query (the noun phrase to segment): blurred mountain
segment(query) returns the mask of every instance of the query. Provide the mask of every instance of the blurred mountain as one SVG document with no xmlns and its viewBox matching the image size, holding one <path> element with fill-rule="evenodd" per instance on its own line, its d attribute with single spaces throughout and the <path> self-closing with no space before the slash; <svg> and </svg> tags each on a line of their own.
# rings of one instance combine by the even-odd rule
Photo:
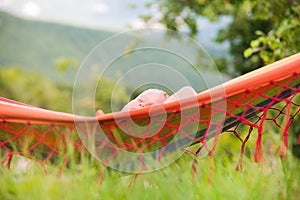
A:
<svg viewBox="0 0 300 200">
<path fill-rule="evenodd" d="M 72 83 L 76 74 L 76 70 L 69 70 L 63 75 L 59 75 L 58 72 L 57 65 L 61 68 L 67 68 L 73 65 L 78 67 L 93 48 L 106 39 L 116 33 L 103 30 L 90 29 L 62 24 L 30 20 L 13 16 L 4 12 L 0 12 L 0 66 L 19 66 L 28 71 L 35 71 L 43 74 L 54 81 Z M 202 42 L 200 38 L 200 43 L 202 43 L 207 52 L 214 57 L 221 57 L 225 55 L 226 49 L 226 45 L 217 45 L 211 41 L 206 40 Z M 201 34 L 205 34 L 204 30 Z"/>
<path fill-rule="evenodd" d="M 112 32 L 95 30 L 76 27 L 46 22 L 27 20 L 16 17 L 0 11 L 0 66 L 19 66 L 27 70 L 40 72 L 53 80 L 60 81 L 67 77 L 57 76 L 57 71 L 55 64 L 65 58 L 68 60 L 73 60 L 78 66 L 88 53 L 100 42 L 106 39 L 113 34 Z M 68 73 L 69 79 L 73 77 L 75 72 Z"/>
</svg>

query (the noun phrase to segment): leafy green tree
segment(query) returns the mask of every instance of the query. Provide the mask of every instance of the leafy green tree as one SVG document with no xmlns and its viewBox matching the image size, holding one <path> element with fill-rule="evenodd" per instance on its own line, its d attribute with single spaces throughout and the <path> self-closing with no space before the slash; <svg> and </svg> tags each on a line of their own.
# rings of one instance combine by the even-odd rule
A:
<svg viewBox="0 0 300 200">
<path fill-rule="evenodd" d="M 54 110 L 67 112 L 71 112 L 72 110 L 70 102 L 71 102 L 71 97 L 72 87 L 68 86 L 58 85 L 55 84 L 51 81 L 46 79 L 38 73 L 34 72 L 25 72 L 17 67 L 10 67 L 8 68 L 1 68 L 0 73 L 0 92 L 1 96 L 39 107 Z"/>
<path fill-rule="evenodd" d="M 52 82 L 53 81 L 47 79 L 40 74 L 35 72 L 26 71 L 26 72 L 17 67 L 11 67 L 7 68 L 3 67 L 0 70 L 0 93 L 3 97 L 19 101 L 42 108 L 72 113 L 72 95 L 73 89 L 72 85 Z M 105 112 L 111 112 L 111 104 L 113 103 L 117 109 L 121 109 L 129 100 L 129 94 L 125 87 L 121 87 L 114 90 L 115 84 L 114 82 L 102 79 L 101 84 L 101 92 L 98 88 L 94 99 L 87 97 L 81 102 L 79 106 L 89 106 L 93 107 L 95 103 L 95 109 L 101 109 Z M 116 92 L 114 96 L 112 95 L 112 91 Z M 67 66 L 64 70 L 68 70 Z M 92 115 L 94 114 L 90 113 L 88 114 Z"/>
<path fill-rule="evenodd" d="M 233 19 L 228 26 L 220 31 L 217 38 L 218 43 L 226 41 L 230 43 L 230 52 L 233 58 L 222 65 L 226 65 L 225 71 L 229 72 L 234 75 L 238 75 L 243 74 L 270 63 L 300 51 L 300 5 L 299 1 L 293 0 L 244 0 L 240 1 L 234 0 L 192 0 L 188 1 L 184 0 L 155 0 L 155 2 L 146 4 L 149 7 L 155 4 L 162 16 L 157 20 L 167 28 L 174 30 L 179 30 L 183 27 L 187 27 L 191 36 L 195 36 L 201 29 L 197 23 L 197 18 L 200 16 L 208 17 L 211 21 L 217 21 L 222 16 L 229 16 Z M 150 15 L 142 17 L 147 23 L 155 17 Z"/>
<path fill-rule="evenodd" d="M 55 66 L 58 72 L 61 73 L 66 73 L 67 70 L 72 69 L 78 69 L 79 67 L 79 62 L 74 58 L 63 57 L 59 57 L 59 58 L 55 60 Z"/>
</svg>

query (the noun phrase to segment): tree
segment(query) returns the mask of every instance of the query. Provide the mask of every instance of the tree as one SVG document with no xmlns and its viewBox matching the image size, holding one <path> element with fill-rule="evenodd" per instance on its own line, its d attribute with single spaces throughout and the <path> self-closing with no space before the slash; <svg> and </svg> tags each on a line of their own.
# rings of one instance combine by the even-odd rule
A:
<svg viewBox="0 0 300 200">
<path fill-rule="evenodd" d="M 300 5 L 299 1 L 293 0 L 245 0 L 241 1 L 235 0 L 166 0 L 155 0 L 155 2 L 146 4 L 149 7 L 155 5 L 161 14 L 159 18 L 150 15 L 141 17 L 148 23 L 155 18 L 159 23 L 163 24 L 166 28 L 174 30 L 179 30 L 183 27 L 188 28 L 190 36 L 195 36 L 201 29 L 197 23 L 197 18 L 200 16 L 208 17 L 211 21 L 217 21 L 220 17 L 225 15 L 229 16 L 233 19 L 230 24 L 219 32 L 217 39 L 218 42 L 228 41 L 230 44 L 230 52 L 233 58 L 232 60 L 227 60 L 225 71 L 230 72 L 234 71 L 234 75 L 238 75 L 243 74 L 270 63 L 300 51 Z"/>
<path fill-rule="evenodd" d="M 72 113 L 72 85 L 52 82 L 37 72 L 25 71 L 22 70 L 18 67 L 0 67 L 0 92 L 1 96 L 14 100 L 23 102 L 37 107 L 64 112 Z M 101 80 L 101 90 L 97 89 L 95 99 L 91 97 L 82 98 L 84 99 L 78 106 L 82 107 L 95 105 L 96 109 L 101 109 L 105 112 L 111 112 L 111 102 L 120 110 L 129 100 L 129 95 L 125 87 L 118 88 L 114 91 L 115 83 L 107 80 Z M 112 90 L 115 94 L 114 99 L 112 99 Z M 95 113 L 88 113 L 92 116 Z"/>
<path fill-rule="evenodd" d="M 11 99 L 19 101 L 39 107 L 54 110 L 67 112 L 71 112 L 72 108 L 70 104 L 71 100 L 72 88 L 71 86 L 58 85 L 49 80 L 45 78 L 40 74 L 36 72 L 26 72 L 17 67 L 0 67 L 0 92 L 1 96 Z"/>
</svg>

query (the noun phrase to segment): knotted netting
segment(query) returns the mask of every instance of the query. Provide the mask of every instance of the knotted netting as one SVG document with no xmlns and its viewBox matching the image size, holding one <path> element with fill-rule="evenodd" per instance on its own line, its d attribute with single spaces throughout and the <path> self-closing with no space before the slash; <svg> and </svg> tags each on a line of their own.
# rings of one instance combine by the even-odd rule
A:
<svg viewBox="0 0 300 200">
<path fill-rule="evenodd" d="M 289 126 L 299 117 L 300 107 L 300 53 L 230 81 L 224 84 L 225 96 L 211 98 L 210 93 L 213 88 L 197 95 L 197 102 L 186 99 L 182 102 L 172 102 L 164 105 L 131 111 L 128 113 L 120 112 L 108 114 L 98 117 L 86 117 L 46 110 L 4 98 L 0 99 L 0 157 L 2 165 L 9 164 L 14 155 L 21 155 L 36 161 L 44 168 L 49 163 L 54 163 L 58 160 L 62 161 L 61 170 L 68 166 L 69 158 L 68 150 L 72 149 L 78 157 L 83 154 L 91 154 L 105 165 L 129 172 L 141 172 L 162 167 L 161 162 L 169 163 L 172 159 L 176 158 L 189 146 L 197 143 L 202 145 L 192 153 L 197 156 L 202 152 L 213 153 L 219 134 L 231 134 L 238 138 L 241 147 L 240 152 L 242 159 L 247 141 L 254 132 L 257 136 L 254 158 L 256 162 L 264 160 L 262 141 L 263 134 L 271 124 L 276 130 L 282 134 L 282 142 L 279 147 L 280 157 L 285 157 L 288 145 Z M 216 120 L 212 120 L 213 116 L 218 116 Z"/>
</svg>

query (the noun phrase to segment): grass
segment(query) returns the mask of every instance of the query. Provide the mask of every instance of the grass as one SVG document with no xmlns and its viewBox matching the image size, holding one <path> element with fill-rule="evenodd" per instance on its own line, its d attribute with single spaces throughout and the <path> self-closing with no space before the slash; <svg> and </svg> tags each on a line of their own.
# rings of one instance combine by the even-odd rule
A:
<svg viewBox="0 0 300 200">
<path fill-rule="evenodd" d="M 238 152 L 234 153 L 228 157 L 228 152 L 224 152 L 221 144 L 216 150 L 214 157 L 205 157 L 198 160 L 197 169 L 199 174 L 195 175 L 191 172 L 191 168 L 193 161 L 193 157 L 188 154 L 183 155 L 179 160 L 167 167 L 161 170 L 136 176 L 130 174 L 126 174 L 99 166 L 93 161 L 91 162 L 85 159 L 79 164 L 71 164 L 69 168 L 64 171 L 61 177 L 57 177 L 58 168 L 54 166 L 48 166 L 48 174 L 45 174 L 42 168 L 37 164 L 30 162 L 30 166 L 21 170 L 20 165 L 19 158 L 14 159 L 10 170 L 5 169 L 3 165 L 0 169 L 2 174 L 0 178 L 0 199 L 109 199 L 222 199 L 298 199 L 300 195 L 300 161 L 289 154 L 286 160 L 281 161 L 278 155 L 265 155 L 265 163 L 254 163 L 251 158 L 244 157 L 243 168 L 242 172 L 234 170 L 238 159 Z"/>
</svg>

